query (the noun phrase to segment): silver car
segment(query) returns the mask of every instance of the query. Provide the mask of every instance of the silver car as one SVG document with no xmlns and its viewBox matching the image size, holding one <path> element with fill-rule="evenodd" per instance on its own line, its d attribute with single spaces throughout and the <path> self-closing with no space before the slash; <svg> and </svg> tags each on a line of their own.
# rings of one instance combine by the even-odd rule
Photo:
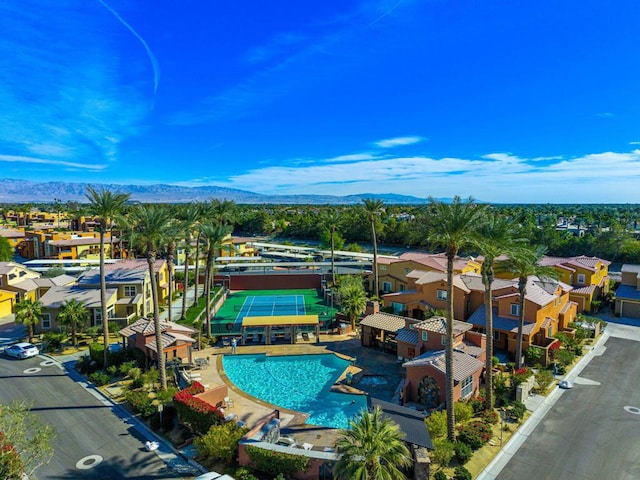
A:
<svg viewBox="0 0 640 480">
<path fill-rule="evenodd" d="M 22 359 L 36 356 L 40 353 L 38 349 L 35 345 L 26 342 L 22 342 L 6 347 L 4 351 L 9 356 L 16 358 Z"/>
</svg>

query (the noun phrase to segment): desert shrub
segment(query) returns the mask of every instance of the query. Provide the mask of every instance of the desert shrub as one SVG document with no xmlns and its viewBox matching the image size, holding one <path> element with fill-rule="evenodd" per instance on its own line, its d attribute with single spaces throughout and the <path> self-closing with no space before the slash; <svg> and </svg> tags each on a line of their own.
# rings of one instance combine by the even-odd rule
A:
<svg viewBox="0 0 640 480">
<path fill-rule="evenodd" d="M 104 345 L 98 342 L 94 342 L 89 344 L 89 354 L 92 361 L 96 362 L 96 363 L 100 369 L 104 366 Z"/>
<path fill-rule="evenodd" d="M 137 368 L 137 363 L 134 359 L 130 361 L 124 362 L 120 365 L 118 369 L 120 374 L 125 377 L 127 377 L 131 371 L 132 369 Z M 139 368 L 138 371 L 140 371 Z"/>
<path fill-rule="evenodd" d="M 536 392 L 540 393 L 544 392 L 554 379 L 552 372 L 548 370 L 539 370 L 535 375 L 537 387 L 535 390 Z"/>
<path fill-rule="evenodd" d="M 472 449 L 464 442 L 459 441 L 455 443 L 455 455 L 458 460 L 462 465 L 468 462 L 471 457 L 473 453 Z"/>
<path fill-rule="evenodd" d="M 302 455 L 290 454 L 263 449 L 251 446 L 247 446 L 246 451 L 253 465 L 258 470 L 271 475 L 276 475 L 280 473 L 286 476 L 291 477 L 295 472 L 300 471 L 305 472 L 309 469 L 310 458 Z"/>
<path fill-rule="evenodd" d="M 523 419 L 526 412 L 526 408 L 525 404 L 519 401 L 514 401 L 511 405 L 509 409 L 509 417 L 515 421 L 519 421 Z"/>
<path fill-rule="evenodd" d="M 442 411 L 432 412 L 428 417 L 425 418 L 425 422 L 431 438 L 435 439 L 443 437 L 447 434 L 447 423 L 446 412 Z"/>
<path fill-rule="evenodd" d="M 434 450 L 430 454 L 431 460 L 437 464 L 442 467 L 448 467 L 455 453 L 454 444 L 445 438 L 441 438 L 434 441 Z"/>
<path fill-rule="evenodd" d="M 152 385 L 158 382 L 159 378 L 159 372 L 156 368 L 152 368 L 142 374 L 142 378 L 144 385 Z"/>
<path fill-rule="evenodd" d="M 575 356 L 573 352 L 569 350 L 565 349 L 562 349 L 557 351 L 556 357 L 560 365 L 565 367 L 572 364 L 575 358 Z"/>
<path fill-rule="evenodd" d="M 448 480 L 448 478 L 446 474 L 443 471 L 439 470 L 434 475 L 433 479 L 436 480 Z"/>
<path fill-rule="evenodd" d="M 478 396 L 471 399 L 470 403 L 473 409 L 473 414 L 476 415 L 483 411 L 485 408 L 485 403 L 486 399 L 483 397 Z"/>
<path fill-rule="evenodd" d="M 53 352 L 58 350 L 61 348 L 62 344 L 66 339 L 67 335 L 63 333 L 51 332 L 47 332 L 43 334 L 43 341 L 46 345 L 46 352 Z"/>
<path fill-rule="evenodd" d="M 247 428 L 238 426 L 236 422 L 227 422 L 227 423 L 212 426 L 206 434 L 195 439 L 193 443 L 197 451 L 199 456 L 215 461 L 221 461 L 230 464 L 237 454 L 238 443 L 248 430 Z"/>
<path fill-rule="evenodd" d="M 148 393 L 144 391 L 139 390 L 135 391 L 130 391 L 125 394 L 125 398 L 130 405 L 134 413 L 139 414 L 143 417 L 149 417 L 157 413 L 157 407 L 153 403 L 153 399 L 149 397 Z"/>
<path fill-rule="evenodd" d="M 254 476 L 250 470 L 245 467 L 238 467 L 240 468 L 236 469 L 234 477 L 238 480 L 258 480 L 258 478 Z"/>
<path fill-rule="evenodd" d="M 143 387 L 145 385 L 141 376 L 137 376 L 132 380 L 128 387 L 130 391 L 131 390 L 137 390 Z"/>
<path fill-rule="evenodd" d="M 119 369 L 116 365 L 110 365 L 106 370 L 109 375 L 114 377 L 118 375 Z"/>
<path fill-rule="evenodd" d="M 482 413 L 482 419 L 485 423 L 492 424 L 497 424 L 499 420 L 499 413 L 494 410 L 487 410 Z"/>
<path fill-rule="evenodd" d="M 461 423 L 465 423 L 469 421 L 473 416 L 474 410 L 472 404 L 467 402 L 456 402 L 454 405 L 454 413 L 456 422 Z"/>
<path fill-rule="evenodd" d="M 455 468 L 454 475 L 454 480 L 472 480 L 472 476 L 470 472 L 463 466 L 459 466 Z"/>
<path fill-rule="evenodd" d="M 88 377 L 91 382 L 98 386 L 102 386 L 107 384 L 109 383 L 111 378 L 109 374 L 103 371 L 97 371 L 95 372 L 90 374 Z"/>
<path fill-rule="evenodd" d="M 175 395 L 179 390 L 179 389 L 175 387 L 169 386 L 166 390 L 162 390 L 157 392 L 156 396 L 157 400 L 163 404 L 165 404 L 170 403 Z"/>
<path fill-rule="evenodd" d="M 457 437 L 459 441 L 467 444 L 471 449 L 476 450 L 483 446 L 487 442 L 488 442 L 492 435 L 491 426 L 481 421 L 473 421 L 459 428 Z"/>
</svg>

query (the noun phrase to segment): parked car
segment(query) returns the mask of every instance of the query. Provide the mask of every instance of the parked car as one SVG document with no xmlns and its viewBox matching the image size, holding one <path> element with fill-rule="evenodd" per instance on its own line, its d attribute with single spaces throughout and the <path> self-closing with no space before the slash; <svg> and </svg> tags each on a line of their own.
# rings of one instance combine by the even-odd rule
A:
<svg viewBox="0 0 640 480">
<path fill-rule="evenodd" d="M 22 359 L 31 357 L 35 356 L 39 354 L 39 349 L 34 345 L 30 343 L 22 342 L 6 347 L 4 351 L 6 355 L 16 358 Z"/>
</svg>

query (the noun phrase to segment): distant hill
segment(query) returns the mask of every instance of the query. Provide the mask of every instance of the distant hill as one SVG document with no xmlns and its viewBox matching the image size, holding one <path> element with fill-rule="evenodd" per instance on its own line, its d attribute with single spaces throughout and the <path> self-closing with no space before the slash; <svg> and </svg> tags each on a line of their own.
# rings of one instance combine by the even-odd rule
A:
<svg viewBox="0 0 640 480">
<path fill-rule="evenodd" d="M 40 182 L 12 179 L 0 179 L 0 203 L 50 203 L 56 199 L 63 202 L 72 201 L 86 202 L 85 192 L 88 185 L 121 193 L 130 193 L 132 201 L 147 203 L 184 203 L 194 201 L 204 201 L 212 199 L 230 200 L 240 204 L 359 204 L 366 198 L 382 199 L 386 204 L 421 204 L 428 203 L 427 199 L 404 195 L 363 193 L 363 194 L 343 196 L 329 195 L 264 195 L 242 190 L 214 186 L 200 187 L 185 187 L 162 184 L 148 185 L 129 185 L 61 182 Z"/>
</svg>

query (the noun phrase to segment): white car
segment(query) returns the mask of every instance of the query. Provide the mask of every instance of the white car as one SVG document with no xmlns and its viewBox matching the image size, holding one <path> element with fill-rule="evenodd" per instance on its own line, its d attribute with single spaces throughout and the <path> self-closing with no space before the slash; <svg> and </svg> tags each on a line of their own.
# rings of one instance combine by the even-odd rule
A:
<svg viewBox="0 0 640 480">
<path fill-rule="evenodd" d="M 38 348 L 34 345 L 30 343 L 22 342 L 9 346 L 4 349 L 5 354 L 15 358 L 22 359 L 37 356 L 39 352 Z"/>
</svg>

